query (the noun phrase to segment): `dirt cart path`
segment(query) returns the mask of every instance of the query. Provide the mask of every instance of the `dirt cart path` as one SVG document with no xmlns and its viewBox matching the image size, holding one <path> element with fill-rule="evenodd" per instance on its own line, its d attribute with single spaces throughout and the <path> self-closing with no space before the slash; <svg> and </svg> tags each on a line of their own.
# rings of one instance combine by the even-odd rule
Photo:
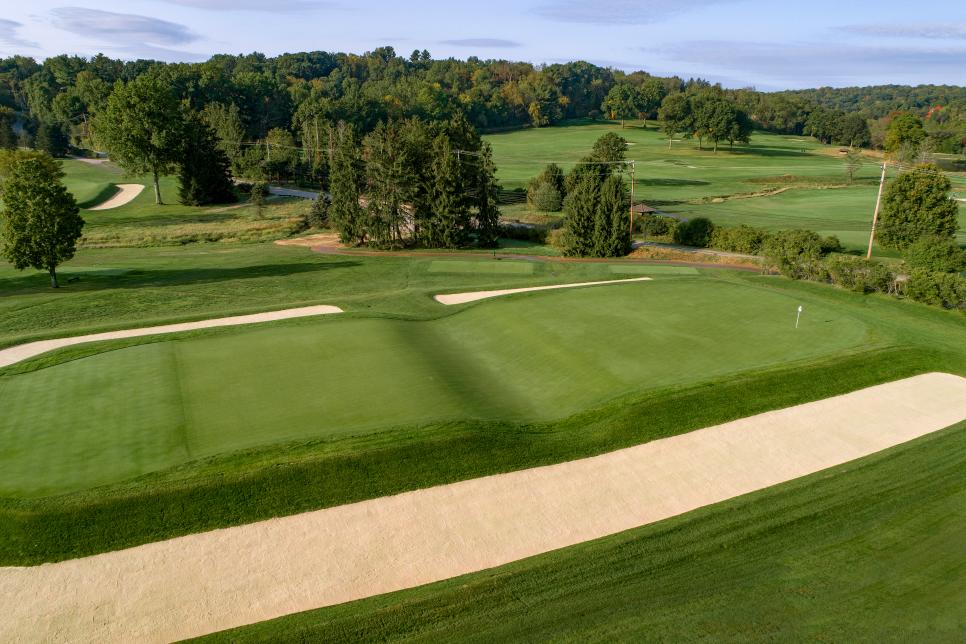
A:
<svg viewBox="0 0 966 644">
<path fill-rule="evenodd" d="M 775 411 L 592 458 L 467 481 L 249 525 L 204 533 L 76 560 L 27 568 L 0 568 L 0 641 L 170 641 L 449 578 L 637 527 L 859 458 L 952 425 L 966 417 L 966 378 L 934 372 L 783 410 Z"/>
</svg>

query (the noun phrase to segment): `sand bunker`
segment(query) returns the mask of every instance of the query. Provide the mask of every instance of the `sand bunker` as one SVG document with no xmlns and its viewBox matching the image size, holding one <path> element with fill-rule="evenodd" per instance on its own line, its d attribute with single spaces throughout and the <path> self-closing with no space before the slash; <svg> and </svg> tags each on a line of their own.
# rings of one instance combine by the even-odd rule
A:
<svg viewBox="0 0 966 644">
<path fill-rule="evenodd" d="M 434 299 L 438 302 L 445 305 L 452 305 L 461 304 L 496 297 L 518 293 L 591 286 L 647 281 L 652 281 L 651 277 L 641 277 L 639 278 L 577 283 L 509 289 L 435 295 Z"/>
<path fill-rule="evenodd" d="M 933 373 L 865 389 L 850 394 L 767 413 L 592 458 L 477 479 L 234 528 L 203 533 L 76 560 L 27 568 L 0 568 L 0 641 L 170 641 L 449 578 L 637 527 L 859 458 L 952 425 L 966 418 L 966 377 Z"/>
<path fill-rule="evenodd" d="M 0 350 L 0 367 L 4 367 L 55 349 L 78 344 L 107 340 L 121 339 L 218 327 L 250 324 L 310 316 L 331 314 L 344 312 L 339 307 L 323 305 L 276 311 L 151 327 L 147 327 L 62 338 L 32 342 Z"/>
<path fill-rule="evenodd" d="M 145 186 L 141 184 L 117 184 L 118 192 L 110 198 L 94 207 L 88 208 L 88 210 L 95 211 L 114 209 L 127 204 L 134 200 L 143 190 Z"/>
</svg>

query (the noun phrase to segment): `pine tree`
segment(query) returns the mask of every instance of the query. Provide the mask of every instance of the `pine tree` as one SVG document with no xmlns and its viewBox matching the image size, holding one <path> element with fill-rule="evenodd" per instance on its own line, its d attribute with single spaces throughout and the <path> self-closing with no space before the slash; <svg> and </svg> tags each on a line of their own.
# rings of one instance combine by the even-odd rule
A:
<svg viewBox="0 0 966 644">
<path fill-rule="evenodd" d="M 180 158 L 178 162 L 180 183 L 179 196 L 181 204 L 196 206 L 232 202 L 237 199 L 233 188 L 229 159 L 220 145 L 215 132 L 203 119 L 199 114 L 187 111 L 184 117 L 185 138 L 181 147 Z"/>
<path fill-rule="evenodd" d="M 608 177 L 603 183 L 600 189 L 600 194 L 595 215 L 594 240 L 592 255 L 599 257 L 617 257 L 626 255 L 629 250 L 630 244 L 629 217 L 623 180 L 620 175 L 615 174 Z"/>
<path fill-rule="evenodd" d="M 364 140 L 364 150 L 368 225 L 370 234 L 379 245 L 393 246 L 402 243 L 403 229 L 412 218 L 411 202 L 418 189 L 418 176 L 408 148 L 397 124 L 382 122 Z"/>
<path fill-rule="evenodd" d="M 61 126 L 45 123 L 41 123 L 38 127 L 34 142 L 34 149 L 46 152 L 54 157 L 62 157 L 66 156 L 69 148 L 69 141 Z"/>
<path fill-rule="evenodd" d="M 470 216 L 465 197 L 466 191 L 462 181 L 462 170 L 452 149 L 449 138 L 445 135 L 438 135 L 433 143 L 433 158 L 430 171 L 431 180 L 430 197 L 431 214 L 427 224 L 425 239 L 427 246 L 453 248 L 464 245 L 468 239 L 470 230 Z"/>
<path fill-rule="evenodd" d="M 565 252 L 568 256 L 585 257 L 593 254 L 597 204 L 599 198 L 600 178 L 595 174 L 586 172 L 581 174 L 579 179 L 568 194 L 566 207 L 567 215 L 567 228 L 570 244 Z"/>
<path fill-rule="evenodd" d="M 339 232 L 341 242 L 348 244 L 364 244 L 367 238 L 367 231 L 365 223 L 365 212 L 360 204 L 364 176 L 360 148 L 352 125 L 340 123 L 334 134 L 334 142 L 332 158 L 330 218 Z"/>
<path fill-rule="evenodd" d="M 482 247 L 495 247 L 498 243 L 500 213 L 497 204 L 499 185 L 496 180 L 496 168 L 492 159 L 492 149 L 489 143 L 484 143 L 480 151 L 476 192 L 477 196 L 477 244 Z"/>
</svg>

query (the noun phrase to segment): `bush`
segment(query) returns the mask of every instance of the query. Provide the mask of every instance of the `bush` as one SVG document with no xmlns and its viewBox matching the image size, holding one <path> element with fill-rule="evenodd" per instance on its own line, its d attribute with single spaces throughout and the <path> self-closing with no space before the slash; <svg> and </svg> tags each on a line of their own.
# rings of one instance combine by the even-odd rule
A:
<svg viewBox="0 0 966 644">
<path fill-rule="evenodd" d="M 946 308 L 966 310 L 966 277 L 956 274 L 935 272 L 919 268 L 911 272 L 906 289 L 907 295 L 914 300 L 928 304 L 942 306 Z"/>
<path fill-rule="evenodd" d="M 531 206 L 537 210 L 545 212 L 559 212 L 562 208 L 562 196 L 558 189 L 551 184 L 547 183 L 540 183 L 533 191 L 530 199 L 529 199 Z"/>
<path fill-rule="evenodd" d="M 832 235 L 822 239 L 821 244 L 821 251 L 823 256 L 833 253 L 840 253 L 844 251 L 844 248 L 837 236 Z"/>
<path fill-rule="evenodd" d="M 716 227 L 713 232 L 710 245 L 714 248 L 726 251 L 755 255 L 760 254 L 765 241 L 769 236 L 766 231 L 743 224 L 737 227 Z"/>
<path fill-rule="evenodd" d="M 324 194 L 320 194 L 316 199 L 312 201 L 311 207 L 306 219 L 306 223 L 313 228 L 326 228 L 329 223 L 328 210 L 329 206 L 329 202 L 327 198 Z"/>
<path fill-rule="evenodd" d="M 641 214 L 635 218 L 635 231 L 655 236 L 667 236 L 672 238 L 678 222 L 676 219 L 652 214 Z"/>
<path fill-rule="evenodd" d="M 552 247 L 564 253 L 572 244 L 570 237 L 570 231 L 565 227 L 551 230 L 546 238 L 546 243 Z"/>
<path fill-rule="evenodd" d="M 821 264 L 823 241 L 816 233 L 804 230 L 789 230 L 779 232 L 768 237 L 762 246 L 762 252 L 769 261 L 784 275 L 797 279 L 821 279 L 826 271 Z"/>
<path fill-rule="evenodd" d="M 924 269 L 928 271 L 944 273 L 954 273 L 966 269 L 966 251 L 961 250 L 956 242 L 949 238 L 932 235 L 928 235 L 921 238 L 910 245 L 903 254 L 904 259 L 911 269 Z"/>
<path fill-rule="evenodd" d="M 548 227 L 544 226 L 527 225 L 519 224 L 502 224 L 499 228 L 499 234 L 501 237 L 540 244 L 546 243 L 548 235 Z"/>
<path fill-rule="evenodd" d="M 709 246 L 715 227 L 713 223 L 707 218 L 699 217 L 684 222 L 680 222 L 674 232 L 673 239 L 675 243 L 683 245 L 704 248 Z"/>
<path fill-rule="evenodd" d="M 895 276 L 886 266 L 880 263 L 860 258 L 845 256 L 830 258 L 826 263 L 829 278 L 833 283 L 853 291 L 862 293 L 869 292 L 889 292 Z"/>
</svg>

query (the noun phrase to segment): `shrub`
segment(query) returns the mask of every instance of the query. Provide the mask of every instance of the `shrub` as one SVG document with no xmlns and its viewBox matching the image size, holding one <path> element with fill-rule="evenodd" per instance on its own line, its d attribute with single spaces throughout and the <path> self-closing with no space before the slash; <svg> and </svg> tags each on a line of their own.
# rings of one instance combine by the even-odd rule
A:
<svg viewBox="0 0 966 644">
<path fill-rule="evenodd" d="M 708 218 L 698 217 L 685 222 L 679 223 L 674 232 L 673 238 L 675 243 L 683 245 L 703 248 L 709 246 L 715 227 L 714 225 Z"/>
<path fill-rule="evenodd" d="M 550 230 L 545 242 L 552 247 L 563 252 L 567 250 L 573 244 L 569 238 L 570 232 L 566 227 Z"/>
<path fill-rule="evenodd" d="M 887 266 L 880 263 L 860 258 L 845 256 L 830 258 L 826 263 L 829 279 L 835 284 L 856 292 L 889 292 L 894 276 Z"/>
<path fill-rule="evenodd" d="M 329 222 L 328 212 L 329 202 L 326 196 L 320 194 L 316 199 L 312 201 L 311 207 L 306 217 L 306 221 L 309 226 L 315 228 L 324 228 L 328 226 Z"/>
<path fill-rule="evenodd" d="M 914 300 L 928 304 L 936 305 L 951 309 L 956 308 L 966 311 L 966 277 L 956 274 L 935 272 L 920 268 L 912 270 L 906 289 L 907 295 Z"/>
<path fill-rule="evenodd" d="M 549 228 L 544 226 L 517 224 L 501 224 L 499 230 L 500 237 L 542 244 L 546 243 Z"/>
<path fill-rule="evenodd" d="M 844 248 L 837 236 L 833 235 L 821 239 L 821 251 L 823 255 L 828 255 L 832 253 L 840 253 L 844 251 Z"/>
<path fill-rule="evenodd" d="M 529 199 L 531 206 L 540 211 L 547 212 L 559 212 L 562 208 L 562 196 L 558 189 L 551 184 L 547 183 L 540 183 L 533 191 L 530 199 Z"/>
<path fill-rule="evenodd" d="M 803 230 L 789 230 L 779 232 L 768 237 L 762 247 L 762 252 L 769 261 L 784 275 L 798 279 L 814 279 L 826 270 L 820 265 L 823 254 L 822 249 L 822 239 L 814 232 Z"/>
<path fill-rule="evenodd" d="M 768 236 L 767 231 L 742 224 L 736 227 L 716 227 L 713 232 L 710 245 L 714 248 L 727 251 L 748 254 L 760 254 L 764 243 Z"/>
<path fill-rule="evenodd" d="M 635 232 L 641 232 L 658 237 L 663 236 L 667 236 L 672 238 L 678 223 L 676 219 L 652 214 L 642 214 L 635 217 Z"/>
<path fill-rule="evenodd" d="M 912 243 L 903 254 L 904 259 L 911 269 L 923 269 L 934 272 L 953 273 L 966 269 L 966 251 L 961 250 L 956 242 L 949 238 L 932 235 L 927 235 Z"/>
</svg>

